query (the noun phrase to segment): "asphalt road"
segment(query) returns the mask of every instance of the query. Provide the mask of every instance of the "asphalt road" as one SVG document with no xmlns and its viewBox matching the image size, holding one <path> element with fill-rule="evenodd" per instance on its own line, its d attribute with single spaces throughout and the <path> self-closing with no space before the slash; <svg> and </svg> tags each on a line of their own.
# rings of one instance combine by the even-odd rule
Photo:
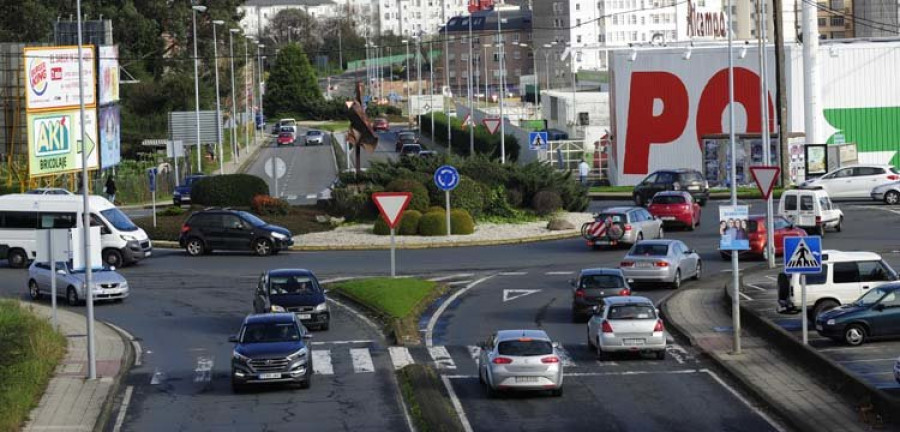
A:
<svg viewBox="0 0 900 432">
<path fill-rule="evenodd" d="M 270 184 L 270 190 L 274 191 L 277 182 L 277 196 L 285 199 L 293 205 L 310 205 L 315 203 L 319 193 L 326 189 L 331 185 L 337 174 L 333 150 L 330 145 L 312 146 L 306 146 L 302 138 L 307 129 L 301 127 L 298 133 L 300 137 L 293 146 L 276 146 L 274 136 L 268 141 L 269 145 L 260 149 L 256 160 L 246 172 L 264 179 Z M 265 167 L 274 157 L 283 160 L 285 168 L 284 176 L 276 181 L 266 174 Z"/>
</svg>

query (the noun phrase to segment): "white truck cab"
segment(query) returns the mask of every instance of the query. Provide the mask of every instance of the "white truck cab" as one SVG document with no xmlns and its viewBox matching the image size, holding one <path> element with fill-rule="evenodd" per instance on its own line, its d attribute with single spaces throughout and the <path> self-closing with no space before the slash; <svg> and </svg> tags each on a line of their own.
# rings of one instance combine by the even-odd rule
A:
<svg viewBox="0 0 900 432">
<path fill-rule="evenodd" d="M 778 214 L 784 216 L 796 226 L 802 228 L 812 235 L 824 236 L 826 228 L 832 228 L 839 233 L 842 229 L 843 214 L 841 210 L 834 206 L 827 192 L 822 189 L 793 189 L 784 191 L 780 199 L 778 207 Z"/>
<path fill-rule="evenodd" d="M 852 303 L 871 289 L 885 283 L 898 280 L 898 275 L 882 258 L 879 254 L 871 252 L 845 252 L 825 249 L 822 253 L 822 273 L 806 275 L 807 305 L 810 317 L 814 320 L 820 313 L 845 304 Z M 780 313 L 797 313 L 801 311 L 801 287 L 799 283 L 793 283 L 791 276 L 781 273 L 778 280 L 778 300 Z"/>
</svg>

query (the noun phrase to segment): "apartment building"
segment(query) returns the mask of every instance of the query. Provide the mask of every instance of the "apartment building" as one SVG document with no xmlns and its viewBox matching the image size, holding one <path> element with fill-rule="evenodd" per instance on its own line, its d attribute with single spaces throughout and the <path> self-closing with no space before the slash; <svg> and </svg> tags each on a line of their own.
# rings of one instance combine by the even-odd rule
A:
<svg viewBox="0 0 900 432">
<path fill-rule="evenodd" d="M 848 7 L 852 10 L 852 14 L 856 21 L 854 31 L 856 37 L 897 37 L 900 32 L 900 4 L 898 0 L 856 0 Z M 844 10 L 849 6 L 845 6 Z"/>
<path fill-rule="evenodd" d="M 314 18 L 321 19 L 330 19 L 342 16 L 351 18 L 355 20 L 358 31 L 362 34 L 367 31 L 374 32 L 375 28 L 371 23 L 375 14 L 374 0 L 247 0 L 244 4 L 238 7 L 238 11 L 244 13 L 240 25 L 246 34 L 257 38 L 265 29 L 276 15 L 283 10 L 290 9 L 299 9 L 304 11 Z"/>
<path fill-rule="evenodd" d="M 391 33 L 397 35 L 406 37 L 435 34 L 450 17 L 467 14 L 469 0 L 371 0 L 377 3 L 377 27 L 381 34 Z"/>
</svg>

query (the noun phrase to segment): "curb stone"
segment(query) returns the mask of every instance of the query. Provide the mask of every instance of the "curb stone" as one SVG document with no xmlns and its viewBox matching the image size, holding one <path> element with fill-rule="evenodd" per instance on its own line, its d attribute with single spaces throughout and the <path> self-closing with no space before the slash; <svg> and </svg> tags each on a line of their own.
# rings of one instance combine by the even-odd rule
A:
<svg viewBox="0 0 900 432">
<path fill-rule="evenodd" d="M 115 407 L 120 406 L 120 402 L 117 399 L 125 377 L 130 371 L 134 364 L 136 356 L 130 337 L 122 332 L 120 328 L 105 321 L 95 320 L 98 324 L 107 326 L 120 336 L 122 342 L 125 346 L 125 354 L 123 360 L 123 366 L 115 378 L 101 410 L 101 414 L 96 423 L 94 430 L 99 431 L 105 430 Z"/>
</svg>

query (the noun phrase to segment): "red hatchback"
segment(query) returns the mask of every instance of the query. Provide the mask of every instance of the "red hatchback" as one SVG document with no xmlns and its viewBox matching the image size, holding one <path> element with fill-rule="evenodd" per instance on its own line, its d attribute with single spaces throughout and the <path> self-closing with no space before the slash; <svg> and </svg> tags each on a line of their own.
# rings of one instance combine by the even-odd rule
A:
<svg viewBox="0 0 900 432">
<path fill-rule="evenodd" d="M 665 225 L 675 225 L 682 226 L 689 230 L 693 230 L 700 225 L 701 217 L 701 209 L 699 204 L 695 201 L 689 192 L 677 191 L 664 191 L 654 195 L 647 210 L 654 216 L 662 220 Z"/>
<path fill-rule="evenodd" d="M 748 219 L 748 224 L 747 229 L 749 240 L 750 250 L 741 252 L 743 254 L 749 254 L 767 259 L 766 252 L 766 215 L 751 215 Z M 777 257 L 783 254 L 783 237 L 790 236 L 804 237 L 808 235 L 804 229 L 794 226 L 789 220 L 784 217 L 776 215 L 773 220 L 775 253 Z M 723 259 L 730 259 L 730 251 L 719 251 Z"/>
<path fill-rule="evenodd" d="M 279 146 L 284 145 L 293 145 L 295 141 L 294 133 L 290 132 L 280 132 L 277 138 L 277 143 Z"/>
</svg>

